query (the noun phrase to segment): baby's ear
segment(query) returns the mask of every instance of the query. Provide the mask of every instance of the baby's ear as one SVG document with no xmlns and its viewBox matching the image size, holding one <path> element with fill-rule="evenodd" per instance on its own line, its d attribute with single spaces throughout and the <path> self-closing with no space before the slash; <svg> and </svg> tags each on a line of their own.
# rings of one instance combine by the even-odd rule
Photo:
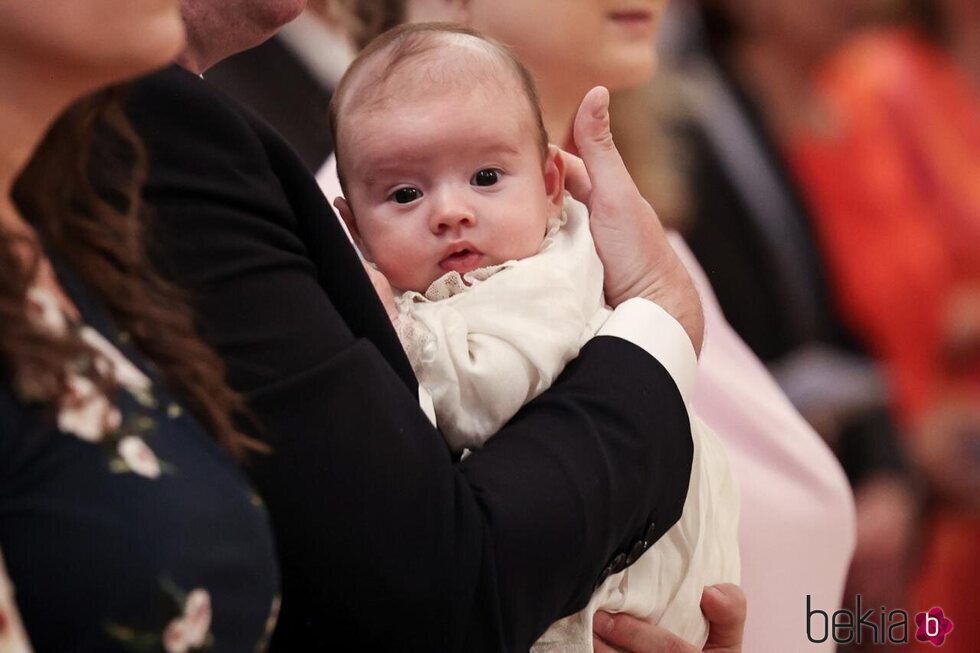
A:
<svg viewBox="0 0 980 653">
<path fill-rule="evenodd" d="M 351 239 L 363 256 L 365 254 L 362 240 L 352 211 L 346 199 L 339 195 L 334 201 L 333 205 L 339 214 L 346 228 Z"/>
<path fill-rule="evenodd" d="M 557 147 L 553 145 L 549 145 L 545 160 L 543 173 L 546 193 L 549 199 L 549 203 L 560 212 L 563 205 L 565 188 L 565 163 Z"/>
</svg>

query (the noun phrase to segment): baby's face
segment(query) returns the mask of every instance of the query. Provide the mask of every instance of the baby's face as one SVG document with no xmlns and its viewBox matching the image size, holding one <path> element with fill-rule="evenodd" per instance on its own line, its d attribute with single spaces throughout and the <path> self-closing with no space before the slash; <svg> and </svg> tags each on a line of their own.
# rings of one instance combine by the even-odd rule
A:
<svg viewBox="0 0 980 653">
<path fill-rule="evenodd" d="M 343 168 L 347 187 L 347 208 L 340 206 L 361 250 L 397 288 L 424 292 L 433 281 L 453 270 L 463 274 L 479 267 L 531 256 L 539 251 L 549 219 L 561 211 L 563 177 L 561 163 L 553 148 L 543 161 L 537 132 L 527 100 L 509 82 L 495 88 L 478 83 L 463 91 L 411 98 L 369 111 L 356 110 L 344 122 Z"/>
</svg>

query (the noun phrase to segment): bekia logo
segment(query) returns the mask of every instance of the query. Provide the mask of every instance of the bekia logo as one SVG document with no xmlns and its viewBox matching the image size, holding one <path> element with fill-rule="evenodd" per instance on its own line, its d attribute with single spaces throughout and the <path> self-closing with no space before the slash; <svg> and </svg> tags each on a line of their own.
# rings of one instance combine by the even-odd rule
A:
<svg viewBox="0 0 980 653">
<path fill-rule="evenodd" d="M 909 614 L 906 610 L 881 607 L 877 610 L 873 608 L 863 609 L 862 596 L 856 594 L 854 610 L 840 609 L 830 613 L 812 607 L 812 597 L 808 594 L 806 598 L 806 627 L 808 640 L 815 644 L 826 642 L 829 638 L 838 644 L 860 644 L 868 642 L 880 645 L 887 644 L 905 644 L 909 642 L 910 629 Z M 942 608 L 934 607 L 929 610 L 915 614 L 915 640 L 941 647 L 954 627 L 953 621 L 945 615 Z"/>
<path fill-rule="evenodd" d="M 917 641 L 924 642 L 928 642 L 937 647 L 942 646 L 946 637 L 953 629 L 954 625 L 951 619 L 947 618 L 944 614 L 943 609 L 939 607 L 934 607 L 927 612 L 920 612 L 915 617 L 915 621 L 917 628 L 915 636 Z"/>
</svg>

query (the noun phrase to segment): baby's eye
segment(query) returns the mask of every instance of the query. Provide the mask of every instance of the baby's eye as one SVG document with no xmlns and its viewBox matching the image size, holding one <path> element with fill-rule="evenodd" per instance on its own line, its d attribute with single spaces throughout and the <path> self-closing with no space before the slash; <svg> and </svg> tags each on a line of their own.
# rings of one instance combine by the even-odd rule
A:
<svg viewBox="0 0 980 653">
<path fill-rule="evenodd" d="M 471 179 L 471 184 L 478 186 L 492 186 L 499 182 L 500 176 L 500 171 L 492 168 L 488 168 L 477 171 Z"/>
<path fill-rule="evenodd" d="M 403 187 L 394 191 L 389 197 L 389 199 L 399 204 L 405 204 L 410 203 L 422 197 L 422 192 L 418 188 L 412 187 Z"/>
</svg>

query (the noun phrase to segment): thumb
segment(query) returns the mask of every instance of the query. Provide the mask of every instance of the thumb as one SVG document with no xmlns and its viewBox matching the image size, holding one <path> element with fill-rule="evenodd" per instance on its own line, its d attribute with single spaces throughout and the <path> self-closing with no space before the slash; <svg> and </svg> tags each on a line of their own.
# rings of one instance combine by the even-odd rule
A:
<svg viewBox="0 0 980 653">
<path fill-rule="evenodd" d="M 720 584 L 705 588 L 702 597 L 701 608 L 710 625 L 708 641 L 705 650 L 712 648 L 722 648 L 738 651 L 741 647 L 746 615 L 746 599 L 743 591 L 737 585 L 729 584 Z"/>
<path fill-rule="evenodd" d="M 573 137 L 580 156 L 584 162 L 594 189 L 606 193 L 617 193 L 621 190 L 634 189 L 624 163 L 613 141 L 610 129 L 609 102 L 610 98 L 608 90 L 598 85 L 588 92 L 579 107 L 573 127 Z"/>
</svg>

